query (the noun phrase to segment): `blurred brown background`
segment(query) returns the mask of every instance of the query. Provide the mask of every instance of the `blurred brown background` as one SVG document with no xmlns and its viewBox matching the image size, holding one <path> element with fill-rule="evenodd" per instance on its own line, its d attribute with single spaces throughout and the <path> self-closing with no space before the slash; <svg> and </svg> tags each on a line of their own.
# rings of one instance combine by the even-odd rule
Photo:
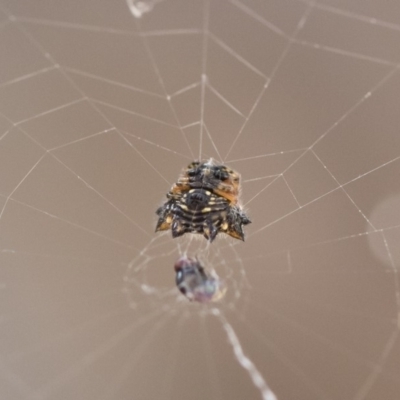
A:
<svg viewBox="0 0 400 400">
<path fill-rule="evenodd" d="M 250 358 L 280 400 L 398 400 L 400 396 L 400 250 L 400 73 L 400 6 L 398 1 L 292 0 L 146 0 L 142 2 L 118 0 L 0 0 L 0 399 L 8 400 L 262 399 L 246 370 L 239 365 L 224 330 L 223 317 L 233 327 L 246 355 Z M 155 211 L 184 166 L 198 157 L 224 162 L 242 174 L 242 201 L 252 220 L 244 243 L 221 238 L 207 248 L 205 241 L 173 240 L 169 234 L 155 235 Z M 202 255 L 207 267 L 215 269 L 228 286 L 227 297 L 215 305 L 192 304 L 180 296 L 174 284 L 173 263 L 183 251 Z M 214 307 L 222 317 L 210 314 Z"/>
</svg>

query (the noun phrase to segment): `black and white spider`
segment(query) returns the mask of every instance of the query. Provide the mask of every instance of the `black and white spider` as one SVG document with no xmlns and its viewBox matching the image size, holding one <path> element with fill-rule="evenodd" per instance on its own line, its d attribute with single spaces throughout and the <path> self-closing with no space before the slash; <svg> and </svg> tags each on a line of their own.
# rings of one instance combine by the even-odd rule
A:
<svg viewBox="0 0 400 400">
<path fill-rule="evenodd" d="M 226 166 L 217 164 L 211 160 L 201 163 L 197 161 L 193 162 L 184 170 L 177 183 L 174 184 L 166 196 L 168 200 L 156 212 L 159 217 L 155 231 L 162 231 L 171 229 L 173 238 L 178 237 L 186 233 L 199 233 L 212 242 L 220 231 L 236 239 L 244 240 L 243 226 L 251 222 L 244 212 L 239 204 L 240 180 L 239 174 Z"/>
</svg>

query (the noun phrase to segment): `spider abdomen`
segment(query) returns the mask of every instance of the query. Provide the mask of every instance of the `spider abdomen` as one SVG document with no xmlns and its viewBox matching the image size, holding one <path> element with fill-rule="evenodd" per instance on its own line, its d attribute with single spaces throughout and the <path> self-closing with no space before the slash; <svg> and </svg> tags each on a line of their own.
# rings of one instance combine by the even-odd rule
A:
<svg viewBox="0 0 400 400">
<path fill-rule="evenodd" d="M 167 195 L 168 201 L 156 211 L 159 218 L 155 231 L 161 231 L 171 229 L 173 238 L 181 236 L 185 233 L 200 233 L 212 243 L 219 231 L 241 240 L 245 240 L 242 226 L 251 222 L 238 204 L 238 198 L 240 186 L 239 174 L 223 165 L 216 165 L 211 161 L 203 163 L 197 162 L 191 163 Z"/>
</svg>

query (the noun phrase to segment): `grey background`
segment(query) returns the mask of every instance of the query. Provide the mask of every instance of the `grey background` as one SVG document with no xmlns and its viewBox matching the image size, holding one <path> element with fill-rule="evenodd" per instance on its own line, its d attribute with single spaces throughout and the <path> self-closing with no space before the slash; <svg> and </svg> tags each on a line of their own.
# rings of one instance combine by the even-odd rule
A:
<svg viewBox="0 0 400 400">
<path fill-rule="evenodd" d="M 153 9 L 135 19 L 125 1 L 1 0 L 0 21 L 0 398 L 6 400 L 29 399 L 261 399 L 246 370 L 239 365 L 224 329 L 224 318 L 232 326 L 244 350 L 280 400 L 400 399 L 400 291 L 399 287 L 400 165 L 400 7 L 397 1 L 289 0 L 253 0 L 227 1 L 167 0 L 153 3 Z M 184 166 L 198 157 L 222 160 L 242 174 L 242 202 L 252 221 L 244 243 L 222 238 L 208 247 L 204 240 L 172 240 L 169 234 L 155 235 L 155 211 Z M 173 263 L 183 251 L 202 256 L 207 268 L 214 268 L 228 286 L 227 297 L 213 305 L 192 304 L 180 296 L 174 285 Z"/>
</svg>

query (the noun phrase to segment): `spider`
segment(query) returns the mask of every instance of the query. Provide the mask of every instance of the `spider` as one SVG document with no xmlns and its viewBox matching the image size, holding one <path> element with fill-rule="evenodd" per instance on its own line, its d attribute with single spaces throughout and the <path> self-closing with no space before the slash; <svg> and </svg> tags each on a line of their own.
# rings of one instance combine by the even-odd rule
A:
<svg viewBox="0 0 400 400">
<path fill-rule="evenodd" d="M 214 164 L 213 159 L 203 163 L 196 161 L 188 165 L 166 196 L 168 200 L 155 212 L 159 217 L 156 227 L 156 232 L 171 229 L 173 238 L 178 237 L 186 233 L 201 233 L 208 241 L 212 242 L 220 231 L 236 239 L 244 240 L 244 234 L 242 226 L 251 222 L 238 203 L 240 187 L 240 177 L 238 173 L 223 165 Z"/>
<path fill-rule="evenodd" d="M 176 284 L 181 292 L 183 294 L 190 300 L 204 303 L 207 302 L 220 300 L 226 294 L 226 286 L 219 279 L 217 275 L 213 272 L 207 272 L 197 258 L 195 259 L 183 256 L 175 263 L 174 267 L 176 274 Z"/>
</svg>

